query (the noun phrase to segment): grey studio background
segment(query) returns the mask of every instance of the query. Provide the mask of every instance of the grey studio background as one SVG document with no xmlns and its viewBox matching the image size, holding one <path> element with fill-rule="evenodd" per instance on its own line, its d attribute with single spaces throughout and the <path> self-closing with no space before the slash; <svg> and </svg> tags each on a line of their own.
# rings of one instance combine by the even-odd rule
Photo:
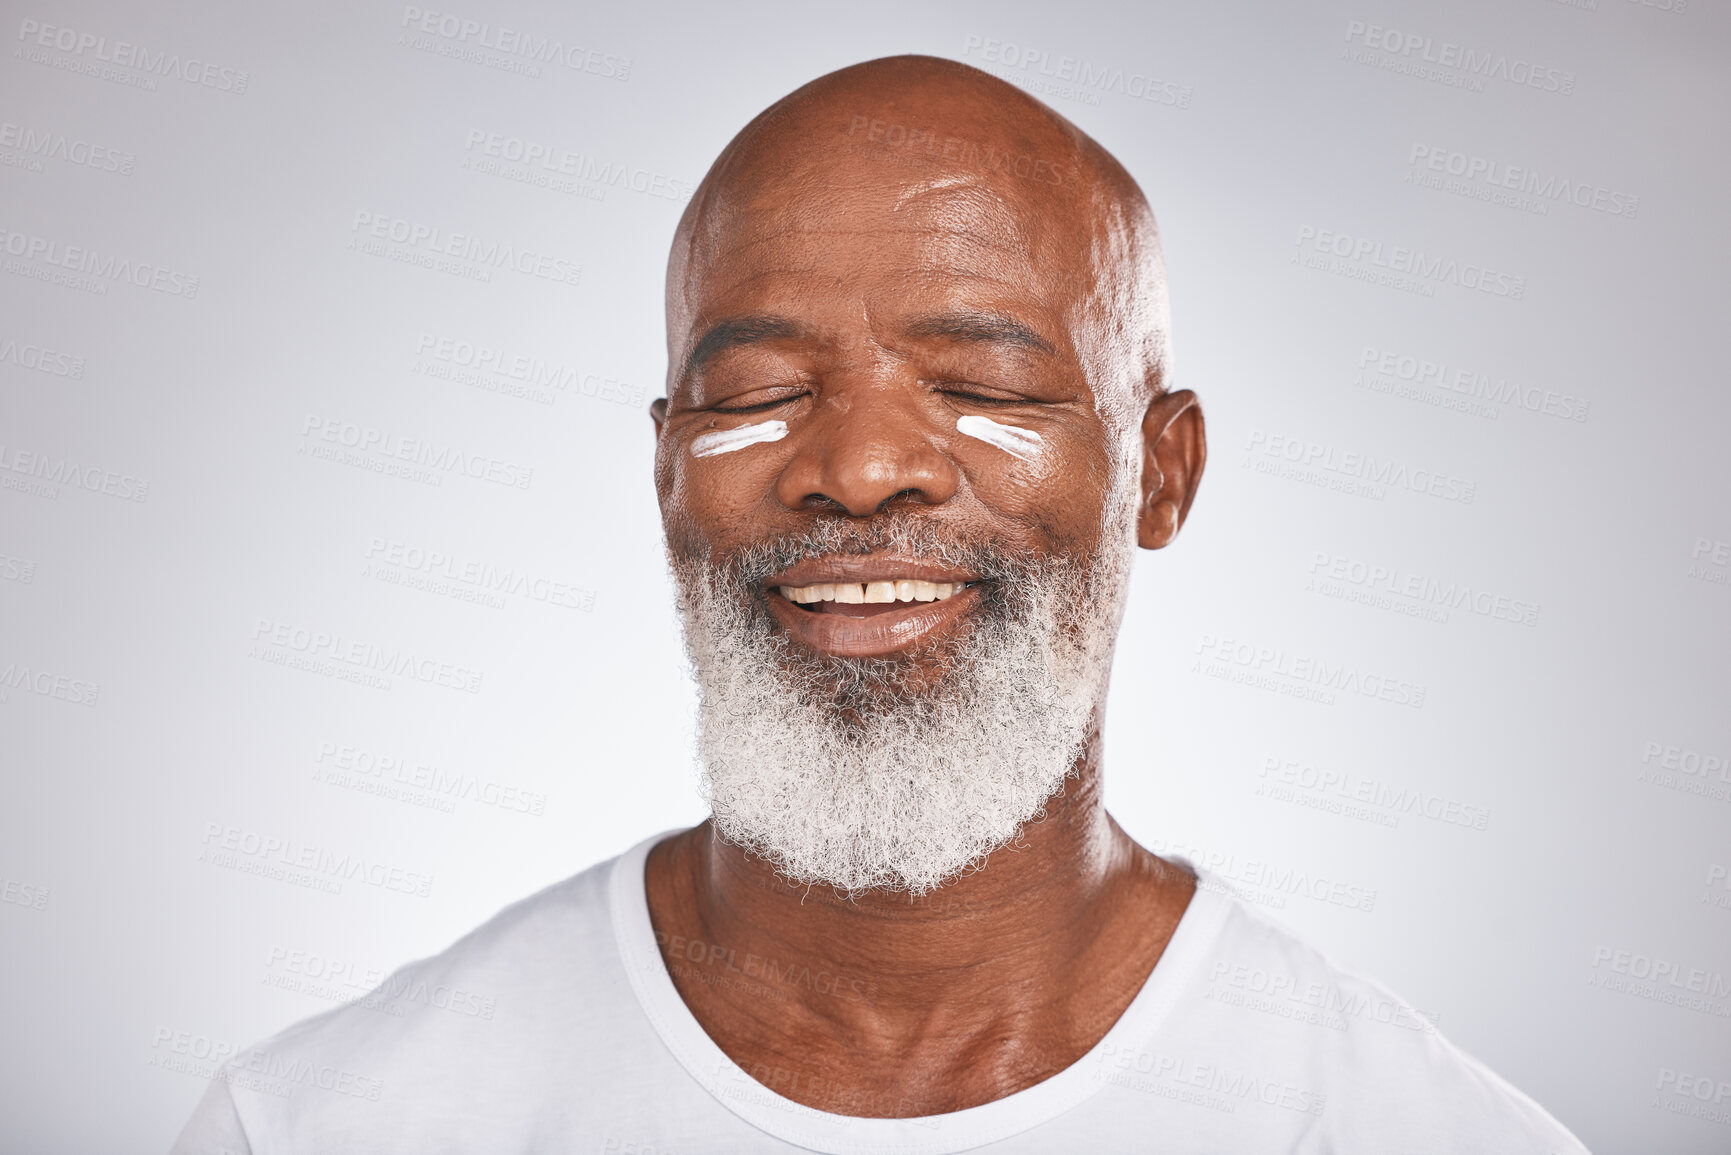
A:
<svg viewBox="0 0 1731 1155">
<path fill-rule="evenodd" d="M 760 108 L 821 72 L 885 53 L 924 51 L 981 65 L 1042 97 L 1113 151 L 1143 184 L 1164 227 L 1179 382 L 1203 395 L 1214 453 L 1193 518 L 1174 549 L 1141 556 L 1115 675 L 1107 761 L 1111 808 L 1144 843 L 1198 859 L 1337 957 L 1380 977 L 1603 1153 L 1731 1150 L 1731 478 L 1724 352 L 1729 15 L 1701 0 L 1303 3 L 609 6 L 539 3 L 158 4 L 5 2 L 0 70 L 0 629 L 0 1148 L 20 1152 L 163 1151 L 222 1058 L 438 950 L 509 902 L 702 812 L 692 789 L 691 708 L 659 545 L 646 403 L 662 392 L 662 264 L 680 208 L 720 146 Z M 1227 974 L 1220 993 L 1281 1014 L 1355 1015 Z M 478 1013 L 505 992 L 471 992 L 451 1013 Z M 898 144 L 896 125 L 842 126 Z"/>
</svg>

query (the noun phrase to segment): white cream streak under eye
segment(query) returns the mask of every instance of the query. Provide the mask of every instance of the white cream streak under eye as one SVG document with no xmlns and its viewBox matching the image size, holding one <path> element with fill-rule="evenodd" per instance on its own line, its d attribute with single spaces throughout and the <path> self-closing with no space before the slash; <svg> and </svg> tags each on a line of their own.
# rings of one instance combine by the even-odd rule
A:
<svg viewBox="0 0 1731 1155">
<path fill-rule="evenodd" d="M 1042 438 L 1037 432 L 999 423 L 983 416 L 969 415 L 958 418 L 957 431 L 987 443 L 1020 459 L 1029 460 L 1037 456 L 1041 452 Z"/>
<path fill-rule="evenodd" d="M 700 435 L 691 443 L 691 452 L 694 457 L 706 457 L 735 451 L 755 444 L 778 441 L 787 435 L 788 428 L 785 422 L 780 420 L 771 420 L 730 429 L 714 431 Z"/>
</svg>

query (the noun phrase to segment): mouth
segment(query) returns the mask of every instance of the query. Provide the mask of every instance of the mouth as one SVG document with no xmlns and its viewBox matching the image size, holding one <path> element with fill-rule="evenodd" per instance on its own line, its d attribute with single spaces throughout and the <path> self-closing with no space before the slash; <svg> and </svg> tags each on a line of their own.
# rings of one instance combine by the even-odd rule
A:
<svg viewBox="0 0 1731 1155">
<path fill-rule="evenodd" d="M 859 558 L 802 563 L 764 583 L 772 615 L 796 639 L 821 652 L 846 657 L 882 656 L 907 649 L 927 638 L 950 629 L 980 604 L 980 578 L 973 574 L 917 562 L 894 559 Z"/>
<path fill-rule="evenodd" d="M 884 612 L 893 612 L 896 606 L 908 603 L 926 603 L 946 600 L 968 587 L 966 582 L 935 582 L 906 578 L 863 582 L 818 583 L 802 587 L 780 586 L 775 589 L 782 597 L 813 612 L 842 614 L 853 617 L 868 617 Z"/>
</svg>

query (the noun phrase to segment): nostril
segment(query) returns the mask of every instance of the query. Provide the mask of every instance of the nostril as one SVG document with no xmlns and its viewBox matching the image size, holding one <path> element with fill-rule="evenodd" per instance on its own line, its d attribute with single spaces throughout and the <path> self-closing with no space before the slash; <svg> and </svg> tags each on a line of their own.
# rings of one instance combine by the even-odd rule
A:
<svg viewBox="0 0 1731 1155">
<path fill-rule="evenodd" d="M 848 516 L 850 512 L 845 504 L 822 493 L 810 493 L 805 496 L 800 503 L 802 508 L 810 511 L 832 513 Z"/>
<path fill-rule="evenodd" d="M 903 504 L 931 504 L 928 495 L 919 487 L 909 487 L 898 491 L 881 500 L 875 507 L 855 509 L 845 502 L 820 492 L 809 493 L 800 501 L 801 508 L 813 512 L 832 513 L 849 517 L 869 517 L 885 513 Z"/>
</svg>

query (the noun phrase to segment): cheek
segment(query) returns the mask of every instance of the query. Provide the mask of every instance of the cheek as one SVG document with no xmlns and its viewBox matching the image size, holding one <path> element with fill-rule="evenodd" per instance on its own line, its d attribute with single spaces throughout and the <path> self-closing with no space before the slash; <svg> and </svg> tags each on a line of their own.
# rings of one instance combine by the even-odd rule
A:
<svg viewBox="0 0 1731 1155">
<path fill-rule="evenodd" d="M 969 436 L 956 439 L 952 451 L 976 498 L 991 514 L 1033 527 L 1049 540 L 1072 542 L 1092 540 L 1097 534 L 1109 487 L 1107 461 L 1099 445 L 1091 445 L 1061 430 L 1045 432 L 1033 452 L 1013 453 L 985 439 Z"/>
<path fill-rule="evenodd" d="M 723 485 L 735 474 L 751 473 L 751 459 L 763 453 L 754 449 L 777 442 L 789 434 L 787 421 L 755 421 L 727 429 L 707 429 L 695 436 L 664 436 L 656 447 L 656 486 L 665 500 L 671 495 L 684 503 L 713 484 Z M 738 462 L 729 458 L 735 454 L 744 454 Z"/>
<path fill-rule="evenodd" d="M 657 485 L 663 519 L 670 524 L 677 523 L 708 541 L 722 542 L 740 534 L 761 512 L 766 495 L 773 495 L 773 486 L 784 455 L 780 447 L 763 441 L 735 445 L 720 452 L 697 455 L 692 449 L 701 436 L 661 448 L 657 455 Z"/>
</svg>

